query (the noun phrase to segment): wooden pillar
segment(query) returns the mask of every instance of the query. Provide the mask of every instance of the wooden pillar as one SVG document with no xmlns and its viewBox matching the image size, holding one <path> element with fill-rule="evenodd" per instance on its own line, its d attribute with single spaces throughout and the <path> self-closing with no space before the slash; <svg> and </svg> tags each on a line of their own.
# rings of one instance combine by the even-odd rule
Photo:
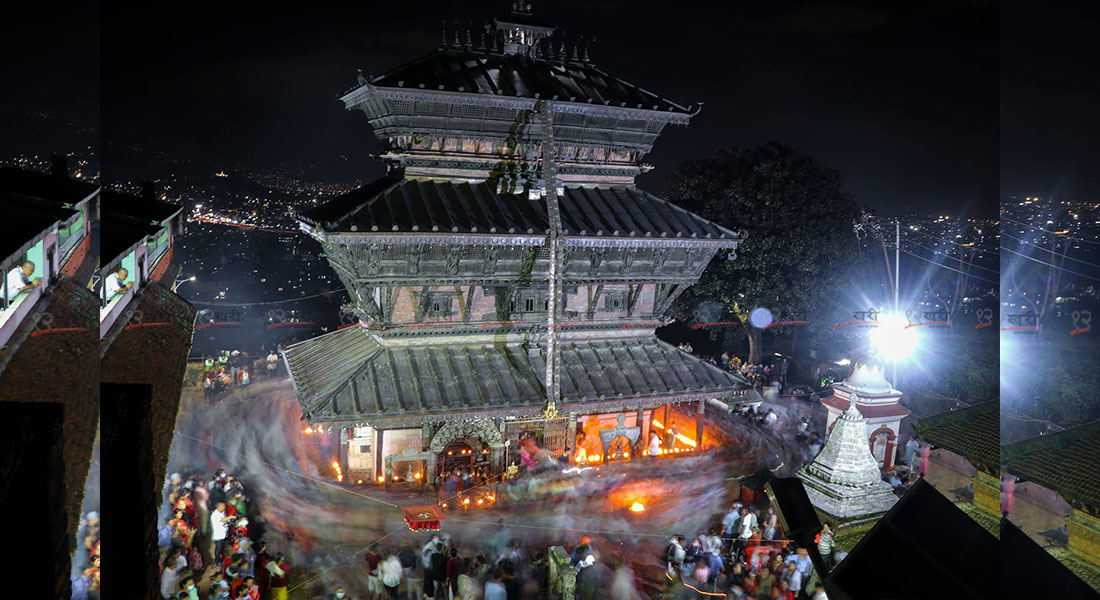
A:
<svg viewBox="0 0 1100 600">
<path fill-rule="evenodd" d="M 348 431 L 352 428 L 341 427 L 338 432 L 337 439 L 338 444 L 337 453 L 337 459 L 340 465 L 341 471 L 346 478 L 350 478 L 349 470 L 348 455 L 349 440 L 353 437 L 354 430 Z"/>
<path fill-rule="evenodd" d="M 705 398 L 699 401 L 697 418 L 696 437 L 695 436 L 696 444 L 696 449 L 702 450 L 703 446 L 704 416 L 706 402 Z"/>
<path fill-rule="evenodd" d="M 662 441 L 662 447 L 666 449 L 672 449 L 675 445 L 675 438 L 670 438 L 669 434 L 670 428 L 669 418 L 671 413 L 670 403 L 666 403 L 664 407 L 664 413 L 662 421 L 663 430 Z"/>
<path fill-rule="evenodd" d="M 649 409 L 649 419 L 645 418 L 646 409 L 639 409 L 640 420 L 639 425 L 641 429 L 642 448 L 647 449 L 649 445 L 650 422 L 654 413 L 653 409 Z"/>
<path fill-rule="evenodd" d="M 569 449 L 568 453 L 569 463 L 572 464 L 575 460 L 577 450 L 576 446 L 577 442 L 577 413 L 570 413 L 568 422 L 567 443 Z"/>
<path fill-rule="evenodd" d="M 374 450 L 374 456 L 373 456 L 375 468 L 374 476 L 376 480 L 379 475 L 385 476 L 388 484 L 389 477 L 387 473 L 385 473 L 383 458 L 383 446 L 384 430 L 380 429 L 375 429 L 374 432 L 375 442 L 373 450 Z"/>
</svg>

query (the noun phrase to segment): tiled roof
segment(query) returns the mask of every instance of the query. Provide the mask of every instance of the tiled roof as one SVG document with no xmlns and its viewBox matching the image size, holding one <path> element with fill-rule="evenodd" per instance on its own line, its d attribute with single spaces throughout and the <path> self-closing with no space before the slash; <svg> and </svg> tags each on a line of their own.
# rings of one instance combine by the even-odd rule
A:
<svg viewBox="0 0 1100 600">
<path fill-rule="evenodd" d="M 361 327 L 348 327 L 288 347 L 282 352 L 304 407 L 327 397 L 338 389 L 380 351 L 379 343 Z"/>
<path fill-rule="evenodd" d="M 611 75 L 588 63 L 540 59 L 518 54 L 505 54 L 459 49 L 441 48 L 425 56 L 370 79 L 369 84 L 379 87 L 435 90 L 532 98 L 537 94 L 542 99 L 594 104 L 668 112 L 691 113 L 690 109 Z"/>
<path fill-rule="evenodd" d="M 1005 470 L 1026 480 L 1030 480 L 1057 492 L 1075 507 L 1086 506 L 1096 513 L 1100 512 L 1100 469 L 1100 420 L 1054 434 L 1042 436 L 1002 447 L 1001 458 Z"/>
<path fill-rule="evenodd" d="M 468 344 L 377 347 L 362 340 L 365 334 L 351 328 L 291 346 L 284 353 L 307 418 L 320 421 L 363 420 L 374 423 L 391 419 L 431 421 L 459 418 L 472 412 L 518 415 L 539 413 L 545 405 L 543 350 L 528 351 L 520 344 Z M 635 407 L 657 405 L 673 395 L 730 393 L 743 387 L 737 378 L 652 337 L 562 344 L 562 406 L 579 411 L 621 404 Z M 332 348 L 346 344 L 349 350 L 339 351 Z"/>
<path fill-rule="evenodd" d="M 525 195 L 499 194 L 493 185 L 484 182 L 472 184 L 389 178 L 351 192 L 317 208 L 303 211 L 302 219 L 313 224 L 330 222 L 332 231 L 393 232 L 507 233 L 545 235 L 548 227 L 546 202 L 541 199 L 531 200 Z M 641 238 L 684 238 L 726 240 L 735 245 L 740 238 L 737 234 L 644 191 L 629 187 L 594 188 L 590 187 L 566 187 L 560 201 L 562 228 L 565 236 Z"/>
<path fill-rule="evenodd" d="M 999 404 L 996 400 L 980 404 L 964 409 L 941 414 L 922 419 L 913 427 L 921 439 L 968 459 L 978 468 L 990 473 L 998 473 L 1000 468 L 999 425 Z"/>
<path fill-rule="evenodd" d="M 910 410 L 900 404 L 875 405 L 857 404 L 857 407 L 863 417 L 869 419 L 892 417 L 902 417 L 912 414 Z M 848 408 L 850 401 L 838 397 L 834 395 L 824 399 L 821 402 L 842 412 Z"/>
</svg>

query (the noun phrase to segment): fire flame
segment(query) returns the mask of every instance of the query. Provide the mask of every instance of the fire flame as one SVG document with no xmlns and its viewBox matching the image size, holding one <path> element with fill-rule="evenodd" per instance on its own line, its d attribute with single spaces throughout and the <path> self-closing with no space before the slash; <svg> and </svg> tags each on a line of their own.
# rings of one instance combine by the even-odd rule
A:
<svg viewBox="0 0 1100 600">
<path fill-rule="evenodd" d="M 332 465 L 337 474 L 338 481 L 342 482 L 343 478 L 342 471 L 338 462 L 333 460 Z"/>
<path fill-rule="evenodd" d="M 421 473 L 416 473 L 414 478 L 418 480 L 421 479 L 422 475 Z"/>
<path fill-rule="evenodd" d="M 380 475 L 377 478 L 378 483 L 384 483 L 385 479 L 384 476 Z"/>
<path fill-rule="evenodd" d="M 638 502 L 634 502 L 630 507 L 631 512 L 643 512 L 645 509 L 644 505 Z"/>
<path fill-rule="evenodd" d="M 696 448 L 696 442 L 693 440 L 679 433 L 675 434 L 676 439 L 688 446 L 692 448 Z M 663 430 L 664 426 L 657 420 L 653 420 L 652 425 L 657 428 Z"/>
<path fill-rule="evenodd" d="M 303 430 L 304 435 L 305 434 L 310 434 L 314 433 L 314 430 L 310 427 L 306 426 L 308 427 Z"/>
</svg>

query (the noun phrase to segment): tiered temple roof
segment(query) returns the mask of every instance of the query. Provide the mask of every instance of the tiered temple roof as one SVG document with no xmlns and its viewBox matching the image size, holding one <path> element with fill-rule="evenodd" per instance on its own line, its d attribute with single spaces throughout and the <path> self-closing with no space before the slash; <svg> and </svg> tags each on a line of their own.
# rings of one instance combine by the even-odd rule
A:
<svg viewBox="0 0 1100 600">
<path fill-rule="evenodd" d="M 443 48 L 384 74 L 369 78 L 367 82 L 376 87 L 405 88 L 497 95 L 509 97 L 534 98 L 685 114 L 694 114 L 699 109 L 687 107 L 611 75 L 586 62 L 578 60 L 555 60 L 487 50 L 448 47 Z"/>
<path fill-rule="evenodd" d="M 307 418 L 311 420 L 405 424 L 467 418 L 471 411 L 507 416 L 536 414 L 545 406 L 546 394 L 542 375 L 545 371 L 544 348 L 514 343 L 483 342 L 438 344 L 418 343 L 384 343 L 361 327 L 351 327 L 288 347 L 284 352 Z M 716 396 L 744 386 L 745 382 L 731 373 L 710 365 L 652 337 L 562 343 L 562 408 L 582 412 L 602 409 L 619 410 L 655 407 L 670 401 Z"/>
<path fill-rule="evenodd" d="M 430 232 L 533 235 L 544 238 L 549 228 L 545 198 L 530 199 L 525 195 L 500 193 L 489 183 L 460 183 L 389 178 L 348 193 L 331 203 L 303 211 L 300 217 L 305 222 L 323 226 L 327 232 L 401 233 Z M 742 240 L 738 234 L 637 188 L 619 187 L 602 188 L 569 186 L 559 198 L 563 236 L 630 238 L 675 238 L 712 241 L 721 246 L 734 247 Z"/>
</svg>

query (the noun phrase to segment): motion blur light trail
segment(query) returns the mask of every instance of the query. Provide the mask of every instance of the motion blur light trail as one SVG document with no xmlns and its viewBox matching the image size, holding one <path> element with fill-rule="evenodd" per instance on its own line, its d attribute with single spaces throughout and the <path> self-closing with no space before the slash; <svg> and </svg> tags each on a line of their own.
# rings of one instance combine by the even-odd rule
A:
<svg viewBox="0 0 1100 600">
<path fill-rule="evenodd" d="M 798 444 L 739 417 L 708 413 L 705 444 L 722 443 L 718 450 L 686 453 L 667 459 L 620 460 L 567 475 L 566 486 L 530 477 L 513 498 L 496 497 L 493 506 L 448 508 L 443 532 L 452 536 L 461 552 L 497 556 L 511 538 L 518 540 L 532 552 L 545 552 L 550 545 L 573 547 L 580 535 L 591 535 L 602 553 L 617 555 L 633 569 L 636 587 L 650 589 L 662 586 L 663 567 L 657 560 L 670 534 L 692 535 L 709 530 L 715 517 L 725 509 L 730 493 L 724 482 L 766 468 L 801 465 L 805 459 Z M 322 459 L 313 435 L 303 435 L 300 406 L 288 379 L 256 382 L 247 388 L 249 399 L 235 393 L 209 406 L 199 392 L 189 393 L 182 402 L 167 472 L 210 474 L 219 467 L 239 478 L 257 509 L 257 523 L 272 551 L 283 551 L 302 578 L 291 583 L 311 595 L 334 584 L 346 585 L 351 595 L 366 596 L 366 573 L 359 562 L 364 548 L 380 538 L 393 545 L 406 538 L 418 548 L 431 534 L 408 531 L 397 505 L 432 502 L 433 498 L 402 492 L 375 490 L 369 495 L 331 479 L 331 458 Z M 462 512 L 476 509 L 477 517 L 467 520 Z M 675 414 L 675 423 L 683 423 L 686 415 Z M 782 467 L 780 475 L 791 474 L 793 467 Z M 788 414 L 779 406 L 781 425 Z M 633 504 L 643 505 L 644 511 L 631 511 Z"/>
</svg>

